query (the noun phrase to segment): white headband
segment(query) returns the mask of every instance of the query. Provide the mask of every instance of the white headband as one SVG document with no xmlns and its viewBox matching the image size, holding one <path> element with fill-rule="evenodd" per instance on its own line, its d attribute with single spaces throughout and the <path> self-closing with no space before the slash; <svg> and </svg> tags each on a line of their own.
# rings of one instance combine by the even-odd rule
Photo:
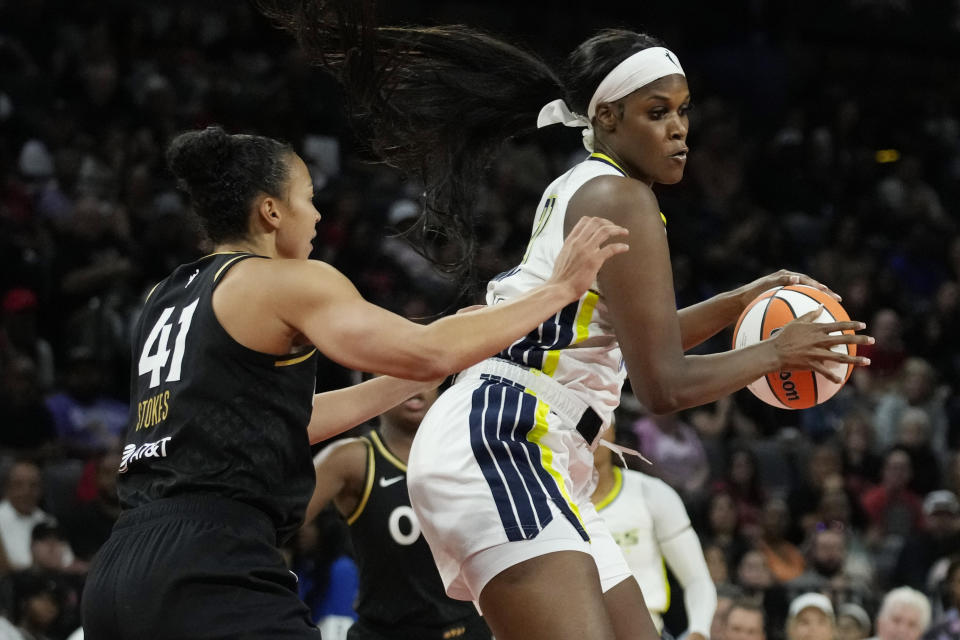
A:
<svg viewBox="0 0 960 640">
<path fill-rule="evenodd" d="M 675 55 L 664 47 L 652 47 L 637 52 L 624 60 L 608 73 L 598 86 L 589 103 L 586 116 L 573 113 L 561 98 L 544 105 L 538 115 L 537 124 L 538 128 L 560 123 L 570 127 L 584 127 L 583 142 L 588 151 L 593 151 L 593 130 L 591 122 L 599 103 L 616 101 L 638 89 L 666 76 L 674 74 L 685 75 Z"/>
</svg>

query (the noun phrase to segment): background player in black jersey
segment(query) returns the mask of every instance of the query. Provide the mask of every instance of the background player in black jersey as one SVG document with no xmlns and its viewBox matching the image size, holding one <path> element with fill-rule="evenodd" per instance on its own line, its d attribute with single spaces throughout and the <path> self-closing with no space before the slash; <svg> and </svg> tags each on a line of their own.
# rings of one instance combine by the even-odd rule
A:
<svg viewBox="0 0 960 640">
<path fill-rule="evenodd" d="M 359 619 L 349 630 L 347 640 L 425 640 L 453 638 L 460 640 L 490 640 L 491 632 L 472 604 L 447 597 L 432 557 L 410 504 L 406 481 L 406 465 L 411 445 L 422 418 L 437 398 L 438 390 L 434 388 L 413 395 L 382 415 L 377 429 L 361 437 L 341 440 L 330 445 L 315 457 L 316 487 L 307 510 L 307 520 L 312 518 L 331 501 L 348 524 L 359 570 L 359 591 L 356 606 Z"/>
<path fill-rule="evenodd" d="M 442 319 L 426 326 L 415 324 L 366 302 L 348 280 L 331 266 L 307 259 L 320 215 L 313 206 L 313 184 L 305 164 L 289 145 L 261 136 L 231 135 L 216 127 L 178 135 L 167 152 L 169 166 L 191 197 L 194 208 L 215 247 L 215 253 L 178 268 L 150 292 L 134 332 L 130 415 L 117 489 L 124 512 L 93 564 L 83 598 L 84 626 L 90 638 L 270 638 L 319 637 L 276 545 L 297 530 L 315 483 L 308 445 L 377 415 L 437 379 L 503 349 L 587 290 L 605 258 L 626 250 L 625 244 L 606 242 L 623 231 L 619 226 L 595 218 L 584 223 L 566 247 L 565 256 L 547 284 L 516 303 Z M 316 351 L 348 367 L 406 378 L 380 377 L 351 388 L 314 396 Z"/>
</svg>

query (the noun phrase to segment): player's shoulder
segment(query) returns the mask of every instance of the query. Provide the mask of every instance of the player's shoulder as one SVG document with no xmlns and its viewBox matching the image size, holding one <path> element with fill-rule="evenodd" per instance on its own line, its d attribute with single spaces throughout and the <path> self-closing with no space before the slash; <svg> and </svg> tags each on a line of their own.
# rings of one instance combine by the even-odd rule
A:
<svg viewBox="0 0 960 640">
<path fill-rule="evenodd" d="M 344 287 L 351 291 L 354 289 L 346 278 L 333 266 L 317 260 L 272 258 L 274 259 L 254 259 L 246 260 L 235 268 L 234 278 L 247 295 L 263 296 L 277 304 L 292 303 L 305 303 L 316 298 L 321 298 L 340 291 Z"/>
<path fill-rule="evenodd" d="M 360 462 L 365 462 L 371 445 L 370 441 L 363 437 L 351 437 L 339 439 L 329 444 L 314 456 L 314 465 L 347 465 Z"/>
<path fill-rule="evenodd" d="M 328 277 L 342 277 L 339 271 L 331 265 L 322 261 L 310 259 L 269 258 L 271 259 L 247 260 L 244 266 L 250 273 L 270 278 L 285 277 L 291 277 L 295 278 L 299 276 L 319 278 Z"/>
<path fill-rule="evenodd" d="M 604 174 L 589 179 L 578 189 L 571 199 L 568 211 L 580 216 L 590 215 L 607 218 L 619 224 L 634 218 L 638 213 L 648 212 L 659 220 L 659 204 L 650 186 L 638 180 L 620 175 Z"/>
<path fill-rule="evenodd" d="M 654 476 L 637 471 L 628 469 L 623 472 L 641 487 L 645 495 L 652 497 L 671 496 L 669 497 L 677 496 L 679 499 L 679 495 L 671 486 L 661 479 Z"/>
</svg>

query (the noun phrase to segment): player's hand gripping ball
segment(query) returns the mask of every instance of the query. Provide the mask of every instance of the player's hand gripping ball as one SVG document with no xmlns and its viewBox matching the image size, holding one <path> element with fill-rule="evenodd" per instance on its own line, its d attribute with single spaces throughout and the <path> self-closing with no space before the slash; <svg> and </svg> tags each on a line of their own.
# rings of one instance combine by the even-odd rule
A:
<svg viewBox="0 0 960 640">
<path fill-rule="evenodd" d="M 812 311 L 822 304 L 824 309 L 815 322 L 840 322 L 849 320 L 848 314 L 834 298 L 820 290 L 806 285 L 794 284 L 771 289 L 763 293 L 747 306 L 741 315 L 734 330 L 733 347 L 740 348 L 762 341 L 774 335 L 786 324 L 796 318 Z M 836 362 L 826 362 L 827 366 L 841 378 L 843 382 L 837 383 L 814 371 L 796 370 L 786 370 L 770 373 L 747 386 L 750 391 L 761 400 L 777 408 L 792 409 L 805 409 L 824 402 L 838 392 L 849 378 L 854 365 Z M 856 355 L 856 344 L 841 344 L 831 347 L 834 352 Z"/>
</svg>

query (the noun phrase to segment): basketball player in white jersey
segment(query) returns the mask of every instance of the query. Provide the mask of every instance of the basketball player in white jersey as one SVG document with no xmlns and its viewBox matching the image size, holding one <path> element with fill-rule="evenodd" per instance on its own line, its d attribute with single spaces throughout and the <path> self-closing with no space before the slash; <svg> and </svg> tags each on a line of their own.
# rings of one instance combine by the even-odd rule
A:
<svg viewBox="0 0 960 640">
<path fill-rule="evenodd" d="M 522 263 L 489 283 L 486 303 L 494 307 L 514 299 L 547 278 L 563 240 L 580 218 L 599 215 L 630 229 L 631 250 L 606 262 L 593 288 L 497 356 L 464 371 L 427 414 L 412 445 L 407 474 L 411 501 L 449 595 L 477 603 L 498 640 L 618 640 L 657 637 L 637 582 L 590 500 L 594 487 L 593 451 L 617 404 L 626 369 L 638 398 L 655 413 L 666 413 L 715 400 L 781 368 L 815 370 L 834 379 L 824 361 L 867 364 L 866 359 L 829 351 L 834 344 L 870 342 L 868 336 L 830 333 L 865 328 L 860 322 L 814 324 L 815 312 L 790 323 L 772 339 L 739 350 L 706 356 L 688 356 L 683 353 L 734 322 L 750 300 L 769 287 L 798 282 L 826 288 L 805 276 L 784 270 L 680 311 L 676 307 L 666 232 L 652 185 L 678 183 L 686 165 L 690 93 L 678 57 L 647 35 L 619 30 L 605 30 L 576 47 L 560 74 L 528 51 L 465 27 L 376 27 L 369 5 L 345 0 L 259 0 L 271 17 L 295 34 L 307 57 L 338 77 L 372 148 L 386 162 L 414 174 L 424 185 L 423 229 L 441 229 L 446 238 L 470 237 L 476 183 L 503 141 L 534 126 L 559 123 L 584 129 L 589 156 L 547 187 L 534 218 L 530 242 Z"/>
<path fill-rule="evenodd" d="M 708 640 L 717 602 L 717 593 L 705 562 L 702 548 L 680 497 L 674 489 L 658 478 L 613 464 L 611 450 L 601 446 L 594 453 L 594 463 L 598 473 L 598 481 L 592 497 L 592 501 L 624 555 L 625 559 L 640 587 L 657 630 L 663 631 L 662 615 L 670 608 L 671 596 L 666 567 L 676 576 L 684 591 L 684 604 L 688 620 L 687 640 Z M 604 440 L 614 442 L 614 429 L 610 428 L 601 435 Z"/>
<path fill-rule="evenodd" d="M 497 357 L 466 370 L 426 415 L 411 451 L 407 480 L 412 502 L 450 596 L 477 601 L 497 639 L 653 638 L 657 635 L 632 572 L 590 500 L 594 489 L 592 453 L 617 404 L 627 368 L 636 394 L 653 412 L 664 413 L 717 400 L 769 372 L 787 367 L 825 371 L 825 359 L 864 364 L 865 359 L 830 355 L 829 346 L 843 342 L 864 343 L 866 336 L 830 337 L 832 330 L 864 328 L 858 322 L 814 325 L 810 315 L 786 327 L 775 339 L 750 348 L 707 356 L 685 356 L 683 352 L 734 322 L 748 301 L 772 286 L 800 281 L 822 287 L 805 276 L 783 272 L 680 312 L 676 311 L 663 217 L 650 186 L 680 181 L 685 165 L 690 96 L 683 71 L 674 54 L 643 35 L 613 30 L 592 38 L 573 53 L 571 67 L 589 69 L 596 81 L 584 103 L 549 102 L 539 114 L 540 125 L 559 123 L 586 126 L 589 156 L 546 188 L 533 224 L 530 242 L 522 264 L 490 281 L 486 302 L 493 306 L 512 299 L 543 280 L 567 232 L 583 215 L 603 215 L 629 229 L 634 248 L 626 255 L 615 257 L 599 272 L 597 286 Z"/>
</svg>

